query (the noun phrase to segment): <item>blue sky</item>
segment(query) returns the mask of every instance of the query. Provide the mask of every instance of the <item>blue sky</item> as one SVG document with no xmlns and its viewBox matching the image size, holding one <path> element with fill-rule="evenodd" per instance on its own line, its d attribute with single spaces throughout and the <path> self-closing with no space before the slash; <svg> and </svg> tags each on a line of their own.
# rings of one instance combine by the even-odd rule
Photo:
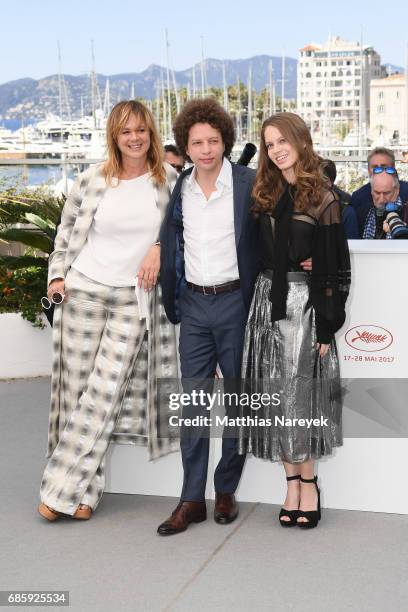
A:
<svg viewBox="0 0 408 612">
<path fill-rule="evenodd" d="M 287 0 L 230 1 L 222 0 L 143 0 L 0 0 L 2 28 L 0 40 L 0 83 L 28 76 L 38 78 L 58 72 L 57 39 L 61 43 L 63 72 L 73 74 L 88 72 L 91 66 L 90 39 L 94 39 L 97 71 L 106 74 L 125 72 L 139 72 L 152 63 L 165 64 L 166 56 L 164 30 L 168 27 L 174 69 L 185 69 L 201 59 L 201 36 L 204 36 L 204 56 L 225 59 L 244 58 L 259 54 L 286 55 L 296 57 L 299 48 L 309 42 L 325 42 L 330 32 L 349 40 L 359 40 L 363 32 L 363 42 L 371 44 L 380 52 L 383 61 L 405 66 L 408 37 L 408 0 L 396 0 L 391 3 L 375 0 Z"/>
</svg>

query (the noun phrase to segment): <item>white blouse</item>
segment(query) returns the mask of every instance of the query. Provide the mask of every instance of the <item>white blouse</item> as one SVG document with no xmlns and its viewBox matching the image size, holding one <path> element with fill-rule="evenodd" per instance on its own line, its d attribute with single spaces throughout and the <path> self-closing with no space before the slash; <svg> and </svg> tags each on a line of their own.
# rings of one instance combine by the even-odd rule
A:
<svg viewBox="0 0 408 612">
<path fill-rule="evenodd" d="M 143 259 L 149 249 L 156 241 L 161 221 L 160 212 L 156 204 L 154 188 L 150 172 L 134 179 L 126 180 L 121 180 L 117 186 L 108 188 L 96 211 L 86 242 L 72 265 L 78 271 L 95 281 L 114 287 L 131 286 L 136 286 L 138 273 Z"/>
</svg>

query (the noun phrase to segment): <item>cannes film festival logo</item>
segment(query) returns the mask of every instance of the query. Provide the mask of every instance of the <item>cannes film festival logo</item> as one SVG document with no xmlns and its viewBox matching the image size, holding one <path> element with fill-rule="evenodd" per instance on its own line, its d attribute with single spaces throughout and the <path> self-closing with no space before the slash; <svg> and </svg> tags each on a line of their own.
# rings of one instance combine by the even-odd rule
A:
<svg viewBox="0 0 408 612">
<path fill-rule="evenodd" d="M 361 325 L 349 329 L 345 335 L 345 342 L 351 347 L 357 350 L 367 352 L 376 352 L 381 351 L 389 347 L 393 342 L 393 336 L 387 329 L 374 325 Z"/>
</svg>

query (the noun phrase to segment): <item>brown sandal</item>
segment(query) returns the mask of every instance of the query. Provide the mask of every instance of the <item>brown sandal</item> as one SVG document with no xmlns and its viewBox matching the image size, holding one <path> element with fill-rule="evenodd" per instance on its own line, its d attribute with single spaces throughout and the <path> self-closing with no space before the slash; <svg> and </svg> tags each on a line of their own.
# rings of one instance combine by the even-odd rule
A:
<svg viewBox="0 0 408 612">
<path fill-rule="evenodd" d="M 38 507 L 38 511 L 42 517 L 46 519 L 51 522 L 56 520 L 60 515 L 59 511 L 54 510 L 43 503 L 40 503 Z"/>
<path fill-rule="evenodd" d="M 77 519 L 84 520 L 88 520 L 91 518 L 92 514 L 92 508 L 87 505 L 81 504 L 80 504 L 77 509 L 75 513 L 72 516 L 72 518 Z"/>
</svg>

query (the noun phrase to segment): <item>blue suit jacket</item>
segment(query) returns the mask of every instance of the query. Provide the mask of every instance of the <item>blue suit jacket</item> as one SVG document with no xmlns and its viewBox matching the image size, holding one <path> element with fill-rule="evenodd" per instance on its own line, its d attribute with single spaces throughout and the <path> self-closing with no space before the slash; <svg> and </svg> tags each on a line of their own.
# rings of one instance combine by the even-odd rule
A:
<svg viewBox="0 0 408 612">
<path fill-rule="evenodd" d="M 172 194 L 160 232 L 161 256 L 160 283 L 162 287 L 163 301 L 167 316 L 174 325 L 180 321 L 180 314 L 178 304 L 180 296 L 186 287 L 184 255 L 184 248 L 182 202 L 182 182 L 194 169 L 190 168 L 180 175 Z M 255 176 L 255 171 L 244 166 L 232 164 L 235 239 L 239 272 L 241 284 L 241 290 L 245 306 L 248 312 L 251 302 L 256 278 L 260 268 L 258 229 L 258 224 L 250 211 L 252 203 L 251 193 Z"/>
<path fill-rule="evenodd" d="M 369 182 L 352 194 L 350 204 L 355 210 L 357 217 L 359 229 L 359 238 L 362 238 L 365 222 L 369 209 L 373 206 L 373 202 L 371 192 L 371 186 Z M 400 181 L 400 196 L 402 201 L 404 202 L 408 200 L 408 182 L 404 181 Z"/>
</svg>

